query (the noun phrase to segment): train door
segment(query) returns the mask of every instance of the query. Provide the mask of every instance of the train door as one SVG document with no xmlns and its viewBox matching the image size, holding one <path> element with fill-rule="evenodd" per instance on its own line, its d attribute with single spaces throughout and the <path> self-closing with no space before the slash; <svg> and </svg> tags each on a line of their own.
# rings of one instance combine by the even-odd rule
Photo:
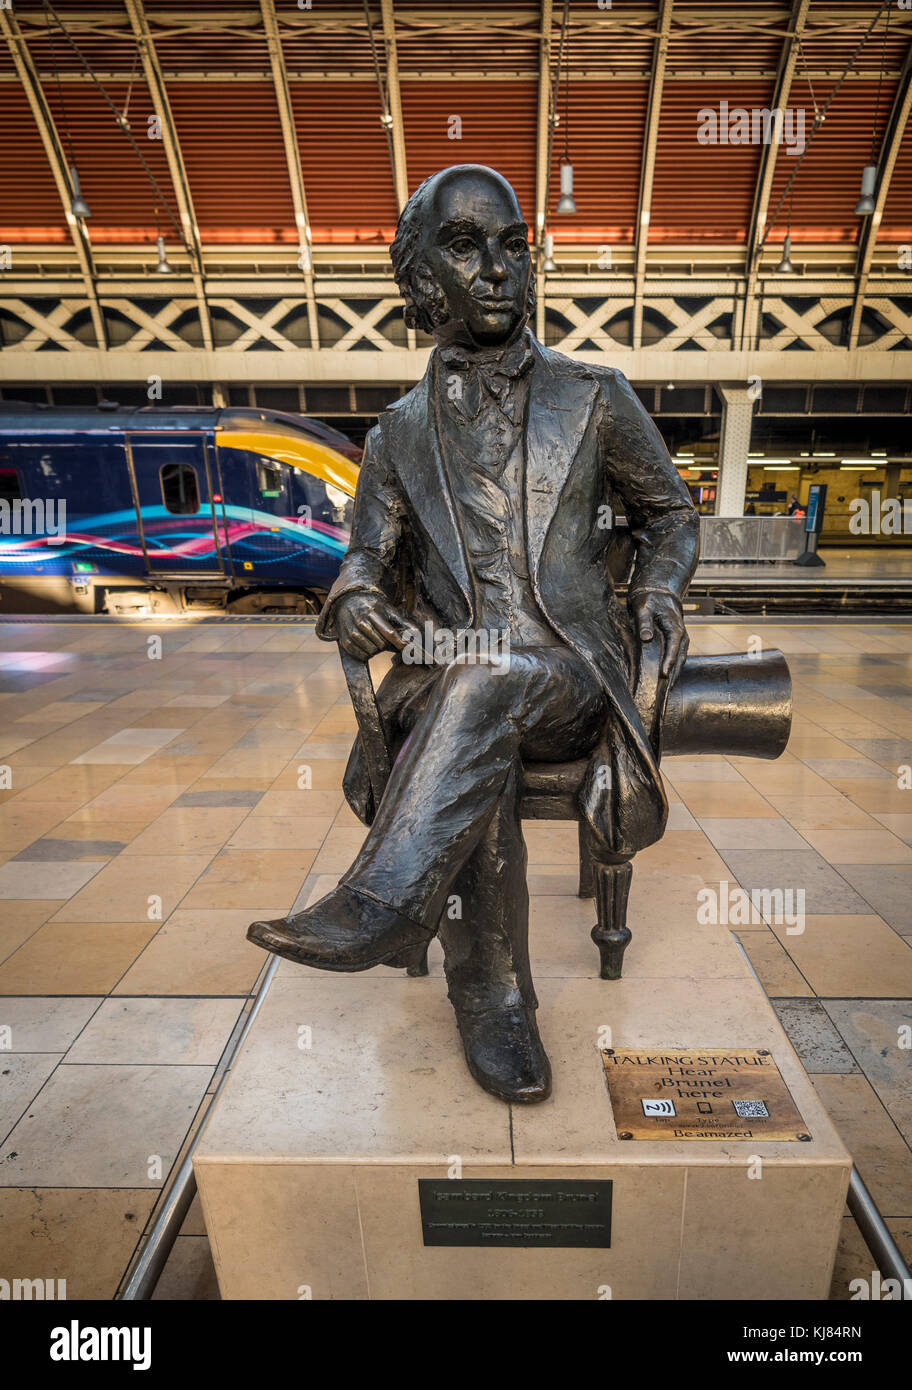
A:
<svg viewBox="0 0 912 1390">
<path fill-rule="evenodd" d="M 143 551 L 149 573 L 185 577 L 221 578 L 225 575 L 223 519 L 222 500 L 210 459 L 211 451 L 204 433 L 157 431 L 125 434 L 125 443 Z"/>
</svg>

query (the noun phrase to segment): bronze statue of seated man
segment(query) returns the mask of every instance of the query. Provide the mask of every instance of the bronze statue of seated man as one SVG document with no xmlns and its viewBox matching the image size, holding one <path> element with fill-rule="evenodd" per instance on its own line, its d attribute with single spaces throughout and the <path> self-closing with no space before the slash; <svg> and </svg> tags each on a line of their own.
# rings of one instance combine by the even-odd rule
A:
<svg viewBox="0 0 912 1390">
<path fill-rule="evenodd" d="M 579 815 L 601 860 L 629 871 L 630 857 L 663 834 L 668 809 L 658 763 L 662 708 L 687 654 L 681 603 L 696 563 L 699 519 L 659 434 L 622 373 L 567 358 L 542 346 L 528 327 L 535 301 L 528 232 L 511 185 L 488 167 L 465 165 L 443 170 L 420 185 L 403 210 L 390 255 L 408 319 L 437 341 L 422 382 L 385 412 L 368 437 L 356 495 L 350 548 L 318 622 L 318 633 L 365 663 L 386 647 L 404 647 L 378 693 L 387 740 L 397 756 L 381 798 L 374 798 L 358 745 L 344 779 L 347 799 L 370 828 L 361 851 L 334 892 L 286 920 L 253 923 L 248 938 L 288 959 L 336 972 L 411 963 L 438 931 L 443 941 L 447 982 L 470 1069 L 482 1087 L 509 1102 L 539 1102 L 550 1094 L 550 1066 L 538 1032 L 528 949 L 528 898 L 520 814 L 521 764 L 589 759 L 578 797 Z M 410 638 L 429 624 L 432 632 L 489 634 L 495 655 L 428 665 L 408 660 Z M 613 517 L 627 516 L 636 555 L 624 603 L 616 596 L 612 577 Z"/>
</svg>

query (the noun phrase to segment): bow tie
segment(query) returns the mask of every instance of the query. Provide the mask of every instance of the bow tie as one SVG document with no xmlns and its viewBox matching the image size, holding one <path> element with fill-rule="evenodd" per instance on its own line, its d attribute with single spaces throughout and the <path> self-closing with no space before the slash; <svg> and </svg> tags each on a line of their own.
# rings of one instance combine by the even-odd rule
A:
<svg viewBox="0 0 912 1390">
<path fill-rule="evenodd" d="M 448 375 L 459 376 L 459 390 L 453 391 L 447 390 L 447 397 L 461 413 L 472 419 L 476 418 L 482 406 L 484 393 L 493 399 L 514 424 L 518 423 L 521 403 L 510 397 L 516 382 L 531 368 L 534 358 L 523 336 L 506 349 L 496 352 L 473 353 L 456 344 L 438 349 L 443 370 Z"/>
</svg>

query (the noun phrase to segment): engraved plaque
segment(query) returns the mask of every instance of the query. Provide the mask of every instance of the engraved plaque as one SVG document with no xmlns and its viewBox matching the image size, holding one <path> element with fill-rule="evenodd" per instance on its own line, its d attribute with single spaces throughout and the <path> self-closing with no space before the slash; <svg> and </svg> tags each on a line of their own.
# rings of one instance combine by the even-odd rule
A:
<svg viewBox="0 0 912 1390">
<path fill-rule="evenodd" d="M 775 1140 L 808 1141 L 811 1137 L 770 1052 L 762 1049 L 658 1049 L 648 1051 L 603 1049 L 601 1053 L 616 1126 L 621 1139 L 658 1140 Z"/>
<path fill-rule="evenodd" d="M 424 1242 L 425 1246 L 487 1246 L 492 1248 L 514 1246 L 546 1248 L 610 1247 L 612 1184 L 610 1180 L 418 1179 Z"/>
</svg>

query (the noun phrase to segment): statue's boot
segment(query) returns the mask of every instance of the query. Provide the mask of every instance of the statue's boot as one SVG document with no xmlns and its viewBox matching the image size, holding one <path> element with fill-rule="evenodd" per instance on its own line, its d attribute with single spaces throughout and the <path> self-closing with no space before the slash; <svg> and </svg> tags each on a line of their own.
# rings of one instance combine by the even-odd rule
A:
<svg viewBox="0 0 912 1390">
<path fill-rule="evenodd" d="M 445 971 L 469 1070 L 484 1090 L 510 1103 L 535 1103 L 547 1099 L 551 1092 L 551 1068 L 539 1034 L 536 1019 L 537 1001 L 533 987 L 528 952 L 528 893 L 526 883 L 526 852 L 519 825 L 515 774 L 510 777 L 482 839 L 454 883 L 450 910 L 441 915 L 440 936 L 445 952 Z"/>
<path fill-rule="evenodd" d="M 453 1000 L 467 1063 L 472 1076 L 485 1090 L 503 1100 L 513 1103 L 535 1103 L 547 1099 L 551 1093 L 551 1068 L 538 1031 L 535 1008 L 520 1005 L 495 1007 L 478 1013 L 464 1009 Z"/>
<path fill-rule="evenodd" d="M 366 970 L 395 958 L 408 959 L 410 953 L 423 954 L 433 931 L 345 885 L 341 885 L 317 903 L 289 918 L 255 922 L 248 928 L 247 939 L 274 954 L 296 962 L 331 971 L 354 972 Z"/>
</svg>

